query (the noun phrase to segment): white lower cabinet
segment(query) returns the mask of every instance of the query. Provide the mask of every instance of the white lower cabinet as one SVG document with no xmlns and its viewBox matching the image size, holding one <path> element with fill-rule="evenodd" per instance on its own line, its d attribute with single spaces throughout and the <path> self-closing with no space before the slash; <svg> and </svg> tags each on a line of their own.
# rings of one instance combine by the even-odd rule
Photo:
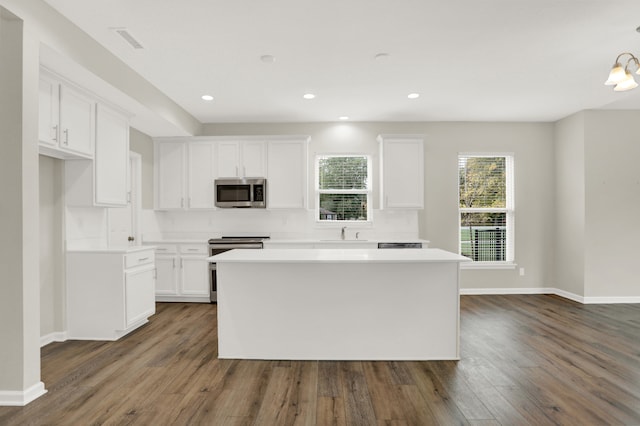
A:
<svg viewBox="0 0 640 426">
<path fill-rule="evenodd" d="M 173 254 L 173 255 L 162 254 L 158 253 L 156 259 L 156 268 L 157 272 L 156 287 L 155 291 L 156 297 L 167 295 L 178 295 L 178 285 L 177 287 L 178 280 L 176 264 L 177 255 Z"/>
<path fill-rule="evenodd" d="M 146 323 L 149 317 L 155 313 L 155 272 L 154 251 L 150 248 L 137 248 L 123 251 L 106 250 L 102 251 L 75 251 L 67 253 L 67 325 L 69 339 L 94 340 L 116 340 Z"/>
<path fill-rule="evenodd" d="M 202 302 L 206 303 L 210 302 L 209 278 L 208 246 L 204 244 L 166 244 L 155 244 L 157 252 L 156 262 L 157 268 L 156 300 L 162 302 Z"/>
</svg>

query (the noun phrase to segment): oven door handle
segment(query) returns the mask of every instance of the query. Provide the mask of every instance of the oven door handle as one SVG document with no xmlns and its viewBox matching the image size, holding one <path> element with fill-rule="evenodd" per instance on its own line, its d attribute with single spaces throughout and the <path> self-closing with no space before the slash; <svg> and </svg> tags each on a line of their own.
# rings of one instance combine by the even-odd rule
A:
<svg viewBox="0 0 640 426">
<path fill-rule="evenodd" d="M 261 249 L 263 248 L 262 244 L 209 244 L 209 249 L 211 250 L 228 249 L 226 250 L 237 249 Z"/>
</svg>

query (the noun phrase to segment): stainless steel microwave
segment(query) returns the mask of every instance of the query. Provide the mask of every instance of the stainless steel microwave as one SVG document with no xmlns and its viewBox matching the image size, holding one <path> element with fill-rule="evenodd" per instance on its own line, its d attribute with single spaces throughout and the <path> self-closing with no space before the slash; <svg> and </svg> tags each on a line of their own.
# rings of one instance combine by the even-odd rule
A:
<svg viewBox="0 0 640 426">
<path fill-rule="evenodd" d="M 266 208 L 266 178 L 223 178 L 215 180 L 215 206 L 223 208 Z"/>
</svg>

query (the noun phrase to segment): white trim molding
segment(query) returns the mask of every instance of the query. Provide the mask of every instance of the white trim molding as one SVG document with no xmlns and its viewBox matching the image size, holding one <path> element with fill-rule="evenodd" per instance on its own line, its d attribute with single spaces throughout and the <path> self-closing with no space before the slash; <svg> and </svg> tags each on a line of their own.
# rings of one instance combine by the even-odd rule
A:
<svg viewBox="0 0 640 426">
<path fill-rule="evenodd" d="M 0 406 L 24 406 L 43 395 L 47 392 L 42 381 L 37 383 L 24 391 L 6 391 L 0 390 Z"/>
<path fill-rule="evenodd" d="M 64 332 L 55 332 L 47 334 L 48 335 L 41 336 L 40 341 L 40 347 L 43 347 L 53 342 L 63 342 L 67 340 L 68 340 L 68 335 L 67 331 L 62 331 Z"/>
<path fill-rule="evenodd" d="M 549 287 L 534 288 L 460 288 L 460 295 L 481 295 L 536 294 L 553 294 L 583 304 L 635 304 L 640 303 L 640 297 L 633 296 L 625 297 L 587 297 L 575 294 L 561 289 Z"/>
</svg>

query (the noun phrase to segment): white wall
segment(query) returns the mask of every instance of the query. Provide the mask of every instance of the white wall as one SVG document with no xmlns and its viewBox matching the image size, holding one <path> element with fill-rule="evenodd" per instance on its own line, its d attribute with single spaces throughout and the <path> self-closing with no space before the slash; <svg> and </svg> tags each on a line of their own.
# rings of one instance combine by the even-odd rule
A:
<svg viewBox="0 0 640 426">
<path fill-rule="evenodd" d="M 2 131 L 0 145 L 0 232 L 4 243 L 0 249 L 0 337 L 3 346 L 0 352 L 0 404 L 9 403 L 21 405 L 41 395 L 45 391 L 40 379 L 39 267 L 34 262 L 38 248 L 38 157 L 37 150 L 38 108 L 38 40 L 30 26 L 0 6 L 0 62 L 2 69 L 0 76 L 0 127 Z"/>
<path fill-rule="evenodd" d="M 556 237 L 555 286 L 574 295 L 584 296 L 584 273 L 585 261 L 584 257 L 585 229 L 585 154 L 584 150 L 585 128 L 585 114 L 581 112 L 558 122 L 555 127 L 555 161 L 556 181 L 555 198 L 556 208 L 555 219 Z"/>
<path fill-rule="evenodd" d="M 640 256 L 640 228 L 637 224 L 640 217 L 640 112 L 636 111 L 585 111 L 585 184 L 586 188 L 585 201 L 586 209 L 585 220 L 586 224 L 585 243 L 585 296 L 593 298 L 604 297 L 640 297 L 640 282 L 637 271 L 637 263 Z"/>
<path fill-rule="evenodd" d="M 63 333 L 65 328 L 64 308 L 65 310 L 64 258 L 63 213 L 64 209 L 63 198 L 64 187 L 63 183 L 64 173 L 64 162 L 60 160 L 40 155 L 39 163 L 40 223 L 40 319 L 40 329 L 41 337 L 51 336 L 56 333 Z"/>
<path fill-rule="evenodd" d="M 310 153 L 310 171 L 315 153 L 340 152 L 362 152 L 377 156 L 376 135 L 381 134 L 425 134 L 425 210 L 419 213 L 418 230 L 420 237 L 431 241 L 431 246 L 456 252 L 458 247 L 457 188 L 457 156 L 459 152 L 506 152 L 515 155 L 515 258 L 518 268 L 510 270 L 465 270 L 462 274 L 461 287 L 468 289 L 486 289 L 541 288 L 554 286 L 555 200 L 554 127 L 552 123 L 311 123 L 277 124 L 208 124 L 203 127 L 205 135 L 307 134 L 311 136 Z M 378 182 L 377 161 L 374 161 L 374 183 Z M 519 276 L 519 267 L 525 268 L 525 276 Z M 311 179 L 310 194 L 313 188 Z"/>
</svg>

